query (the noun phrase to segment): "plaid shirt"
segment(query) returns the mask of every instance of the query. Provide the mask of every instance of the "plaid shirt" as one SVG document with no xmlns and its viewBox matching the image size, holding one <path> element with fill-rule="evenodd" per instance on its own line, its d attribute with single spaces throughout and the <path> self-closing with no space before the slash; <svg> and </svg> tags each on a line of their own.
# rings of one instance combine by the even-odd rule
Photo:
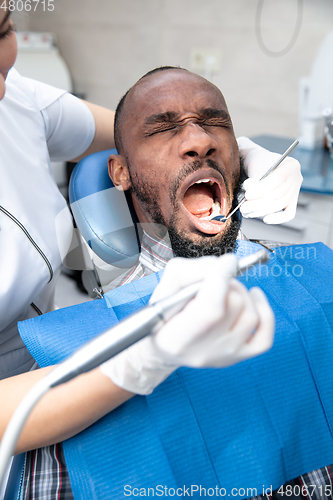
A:
<svg viewBox="0 0 333 500">
<path fill-rule="evenodd" d="M 22 492 L 20 500 L 74 500 L 61 443 L 51 446 L 31 451 L 26 454 Z M 306 474 L 288 482 L 273 492 L 268 492 L 264 495 L 251 496 L 251 500 L 293 500 L 303 498 L 307 500 L 333 500 L 332 492 L 333 488 L 333 465 Z M 144 233 L 141 247 L 141 251 L 138 264 L 119 276 L 103 290 L 109 291 L 117 287 L 154 273 L 164 268 L 168 262 L 174 255 L 168 242 L 155 239 Z M 265 246 L 272 247 L 271 242 L 265 242 Z M 243 235 L 239 234 L 241 239 L 246 239 Z"/>
<path fill-rule="evenodd" d="M 64 456 L 62 444 L 58 444 L 27 452 L 25 462 L 21 496 L 20 500 L 30 499 L 47 500 L 74 500 Z"/>
</svg>

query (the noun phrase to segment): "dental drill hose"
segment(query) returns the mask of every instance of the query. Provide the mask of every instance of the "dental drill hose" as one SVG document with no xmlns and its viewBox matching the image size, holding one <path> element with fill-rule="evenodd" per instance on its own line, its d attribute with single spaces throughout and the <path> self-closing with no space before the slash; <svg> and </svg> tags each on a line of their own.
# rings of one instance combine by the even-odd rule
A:
<svg viewBox="0 0 333 500">
<path fill-rule="evenodd" d="M 41 397 L 51 388 L 66 382 L 79 375 L 93 369 L 151 333 L 158 331 L 161 326 L 173 316 L 182 310 L 185 306 L 197 293 L 200 287 L 200 281 L 184 288 L 172 296 L 145 307 L 139 311 L 131 315 L 86 344 L 75 352 L 36 384 L 25 396 L 15 411 L 12 418 L 7 427 L 0 445 L 0 486 L 6 472 L 8 462 L 13 454 L 20 434 L 29 415 Z M 250 267 L 259 263 L 266 263 L 269 257 L 268 253 L 263 249 L 238 261 L 237 275 L 245 271 Z"/>
</svg>

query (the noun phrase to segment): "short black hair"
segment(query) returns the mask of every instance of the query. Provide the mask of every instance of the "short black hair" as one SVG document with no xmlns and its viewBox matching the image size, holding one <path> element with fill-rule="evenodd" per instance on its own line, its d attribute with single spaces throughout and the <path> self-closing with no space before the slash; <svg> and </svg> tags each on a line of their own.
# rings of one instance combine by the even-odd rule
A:
<svg viewBox="0 0 333 500">
<path fill-rule="evenodd" d="M 121 117 L 125 101 L 128 94 L 133 87 L 133 85 L 123 96 L 120 100 L 117 106 L 115 111 L 114 126 L 114 139 L 116 148 L 118 153 L 122 153 L 122 141 L 120 128 Z M 140 81 L 146 77 L 158 72 L 168 70 L 178 70 L 189 71 L 179 66 L 161 66 L 149 71 L 141 77 L 138 81 Z"/>
</svg>

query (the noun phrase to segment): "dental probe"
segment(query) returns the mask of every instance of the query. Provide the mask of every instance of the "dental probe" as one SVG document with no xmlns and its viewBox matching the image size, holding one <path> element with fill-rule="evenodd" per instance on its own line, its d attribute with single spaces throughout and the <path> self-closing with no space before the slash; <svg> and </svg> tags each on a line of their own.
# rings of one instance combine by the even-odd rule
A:
<svg viewBox="0 0 333 500">
<path fill-rule="evenodd" d="M 299 143 L 299 141 L 295 140 L 291 145 L 283 154 L 266 172 L 263 176 L 259 179 L 260 181 L 267 177 L 270 173 L 276 169 L 281 163 L 289 154 Z M 246 200 L 245 195 L 244 195 L 239 203 L 235 208 L 228 216 L 220 215 L 216 216 L 210 220 L 214 220 L 222 222 L 226 222 L 243 204 Z"/>
<path fill-rule="evenodd" d="M 174 315 L 182 310 L 185 306 L 198 292 L 201 282 L 196 282 L 182 289 L 173 295 L 145 307 L 126 318 L 80 348 L 32 387 L 16 409 L 6 429 L 0 444 L 0 488 L 10 459 L 13 454 L 18 440 L 26 421 L 34 407 L 41 398 L 45 394 L 52 388 L 70 380 L 80 374 L 93 369 L 151 333 L 155 332 Z M 239 260 L 237 264 L 236 275 L 241 274 L 254 265 L 267 262 L 270 257 L 266 250 L 262 249 L 257 252 Z"/>
</svg>

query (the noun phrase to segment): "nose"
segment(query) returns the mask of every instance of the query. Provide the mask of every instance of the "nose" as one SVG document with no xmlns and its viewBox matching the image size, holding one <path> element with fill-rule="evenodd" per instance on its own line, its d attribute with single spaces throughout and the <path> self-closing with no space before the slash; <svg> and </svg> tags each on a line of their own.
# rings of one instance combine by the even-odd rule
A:
<svg viewBox="0 0 333 500">
<path fill-rule="evenodd" d="M 179 155 L 184 159 L 196 157 L 197 159 L 201 158 L 202 159 L 214 156 L 218 148 L 218 144 L 216 140 L 212 135 L 208 133 L 199 125 L 192 122 L 185 125 L 182 136 L 182 140 L 179 149 Z"/>
</svg>

